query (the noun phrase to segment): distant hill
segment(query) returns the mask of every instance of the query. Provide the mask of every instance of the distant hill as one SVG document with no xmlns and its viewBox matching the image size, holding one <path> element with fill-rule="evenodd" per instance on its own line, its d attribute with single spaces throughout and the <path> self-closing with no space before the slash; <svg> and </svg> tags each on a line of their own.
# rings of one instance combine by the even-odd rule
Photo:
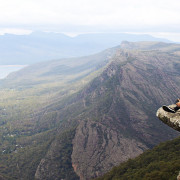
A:
<svg viewBox="0 0 180 180">
<path fill-rule="evenodd" d="M 85 34 L 79 35 L 75 37 L 70 37 L 63 34 L 57 33 L 33 32 L 32 34 L 26 35 L 18 35 L 6 34 L 0 37 L 0 65 L 5 64 L 20 64 L 24 65 L 29 64 L 33 64 L 42 61 L 52 60 L 54 59 L 74 57 L 85 56 L 96 53 L 108 48 L 119 45 L 123 40 L 130 41 L 155 41 L 170 42 L 165 39 L 156 38 L 149 35 L 140 35 L 117 33 L 113 34 L 109 33 L 103 33 Z"/>
<path fill-rule="evenodd" d="M 153 42 L 140 42 L 136 43 L 124 41 L 120 46 L 110 49 L 94 55 L 78 58 L 62 59 L 55 61 L 49 61 L 32 65 L 10 75 L 5 79 L 0 82 L 0 119 L 0 154 L 0 176 L 10 179 L 44 180 L 55 179 L 81 180 L 94 178 L 102 175 L 109 171 L 112 167 L 116 166 L 126 161 L 130 158 L 134 158 L 161 142 L 177 137 L 179 134 L 156 118 L 156 112 L 157 108 L 164 104 L 171 104 L 179 96 L 180 88 L 180 45 L 167 43 Z"/>
<path fill-rule="evenodd" d="M 126 162 L 114 168 L 103 176 L 99 178 L 96 179 L 99 180 L 133 180 L 163 180 L 161 179 L 168 180 L 176 180 L 180 170 L 180 137 L 177 139 L 163 143 L 162 143 L 151 150 L 149 150 L 145 152 L 141 155 L 134 159 L 129 160 Z"/>
<path fill-rule="evenodd" d="M 89 75 L 94 72 L 97 71 L 106 65 L 114 55 L 118 47 L 116 48 L 112 48 L 105 50 L 104 51 L 93 55 L 74 58 L 64 58 L 55 60 L 40 62 L 36 64 L 30 65 L 20 70 L 21 71 L 14 72 L 8 75 L 6 79 L 0 80 L 0 89 L 7 88 L 22 88 L 23 90 L 32 88 L 32 87 L 36 86 L 36 90 L 38 86 L 42 87 L 42 84 L 48 84 L 49 87 L 52 83 L 53 85 L 58 87 L 60 83 L 63 87 L 71 85 L 69 84 L 74 84 L 82 80 Z"/>
</svg>

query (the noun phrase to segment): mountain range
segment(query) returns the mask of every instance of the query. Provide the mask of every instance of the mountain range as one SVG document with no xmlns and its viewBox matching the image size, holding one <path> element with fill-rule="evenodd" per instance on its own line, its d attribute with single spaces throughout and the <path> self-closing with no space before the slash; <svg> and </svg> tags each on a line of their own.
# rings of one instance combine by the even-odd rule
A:
<svg viewBox="0 0 180 180">
<path fill-rule="evenodd" d="M 27 65 L 36 63 L 41 62 L 47 60 L 51 60 L 61 58 L 77 57 L 81 56 L 85 56 L 96 53 L 108 48 L 119 45 L 122 41 L 126 40 L 133 41 L 156 41 L 171 42 L 165 39 L 156 38 L 149 35 L 140 35 L 124 33 L 101 33 L 87 34 L 83 34 L 73 37 L 68 36 L 60 33 L 36 32 L 26 35 L 20 35 L 6 34 L 0 36 L 0 65 L 16 65 L 18 64 L 23 65 Z"/>
<path fill-rule="evenodd" d="M 0 93 L 4 95 L 0 97 L 0 127 L 1 131 L 0 148 L 0 174 L 3 179 L 35 179 L 39 180 L 60 179 L 74 180 L 77 179 L 91 179 L 102 175 L 107 172 L 114 166 L 126 161 L 130 158 L 134 158 L 148 149 L 152 148 L 161 142 L 177 137 L 179 134 L 161 122 L 156 118 L 156 111 L 162 104 L 172 104 L 175 99 L 179 97 L 180 87 L 180 45 L 176 44 L 159 42 L 133 42 L 123 41 L 121 45 L 104 51 L 94 55 L 77 58 L 68 58 L 45 62 L 29 66 L 17 72 L 11 74 L 5 79 L 0 81 Z"/>
</svg>

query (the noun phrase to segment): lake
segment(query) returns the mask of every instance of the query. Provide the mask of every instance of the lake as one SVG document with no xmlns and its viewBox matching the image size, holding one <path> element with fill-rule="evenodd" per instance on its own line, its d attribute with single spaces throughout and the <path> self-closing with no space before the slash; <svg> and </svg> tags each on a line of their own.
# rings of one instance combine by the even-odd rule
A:
<svg viewBox="0 0 180 180">
<path fill-rule="evenodd" d="M 0 65 L 0 79 L 2 79 L 6 77 L 8 77 L 6 76 L 12 72 L 18 71 L 19 70 L 27 66 L 28 65 Z"/>
</svg>

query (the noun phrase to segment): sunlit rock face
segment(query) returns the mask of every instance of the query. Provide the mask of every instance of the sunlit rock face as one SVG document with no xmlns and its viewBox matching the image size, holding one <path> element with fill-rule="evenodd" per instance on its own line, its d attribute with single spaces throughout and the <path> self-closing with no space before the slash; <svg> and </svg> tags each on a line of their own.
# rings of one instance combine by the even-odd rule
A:
<svg viewBox="0 0 180 180">
<path fill-rule="evenodd" d="M 156 114 L 159 119 L 164 123 L 176 130 L 179 131 L 180 131 L 180 110 L 179 110 L 175 113 L 168 112 L 164 111 L 162 107 L 160 108 L 159 108 Z M 177 105 L 174 104 L 172 105 L 168 106 L 172 108 L 173 108 Z"/>
</svg>

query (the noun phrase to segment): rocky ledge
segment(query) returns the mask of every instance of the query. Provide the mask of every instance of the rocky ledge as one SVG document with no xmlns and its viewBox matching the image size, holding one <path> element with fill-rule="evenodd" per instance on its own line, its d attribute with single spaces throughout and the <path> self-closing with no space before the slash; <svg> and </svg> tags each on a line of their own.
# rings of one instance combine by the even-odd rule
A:
<svg viewBox="0 0 180 180">
<path fill-rule="evenodd" d="M 162 106 L 161 108 L 159 108 L 156 114 L 156 115 L 161 121 L 174 129 L 178 131 L 180 131 L 180 110 L 179 110 L 175 113 L 168 112 L 163 110 Z M 174 104 L 169 106 L 170 108 L 174 108 L 176 105 Z M 180 172 L 178 176 L 177 175 L 177 180 L 180 180 Z"/>
<path fill-rule="evenodd" d="M 180 131 L 180 111 L 179 109 L 176 113 L 172 113 L 164 111 L 162 107 L 160 108 L 159 108 L 156 114 L 156 115 L 161 121 L 174 129 L 178 131 Z M 172 108 L 173 108 L 177 105 L 174 104 L 172 105 L 168 106 Z"/>
</svg>

